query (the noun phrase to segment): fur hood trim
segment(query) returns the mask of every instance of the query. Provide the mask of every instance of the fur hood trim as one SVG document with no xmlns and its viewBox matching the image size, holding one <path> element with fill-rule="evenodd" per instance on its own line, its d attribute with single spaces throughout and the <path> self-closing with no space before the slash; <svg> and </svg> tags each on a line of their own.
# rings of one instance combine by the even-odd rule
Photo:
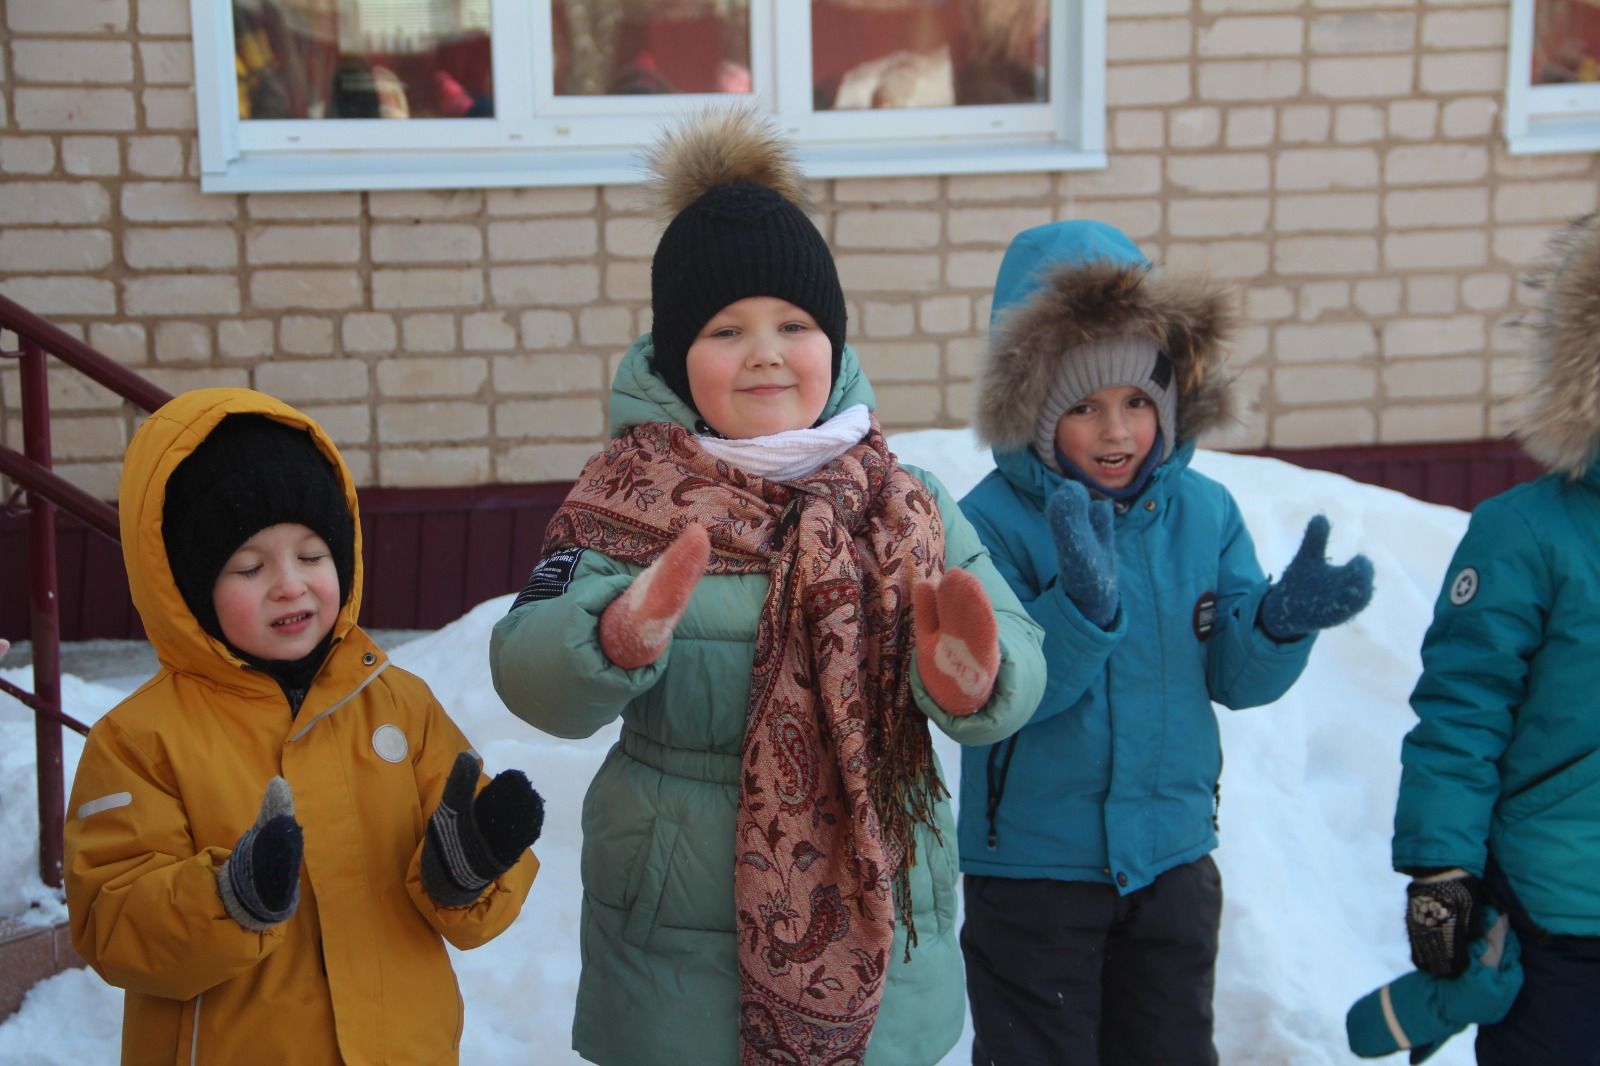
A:
<svg viewBox="0 0 1600 1066">
<path fill-rule="evenodd" d="M 664 220 L 671 220 L 713 188 L 739 182 L 752 182 L 769 188 L 802 210 L 809 210 L 810 204 L 803 176 L 789 146 L 769 120 L 744 107 L 712 108 L 664 133 L 647 160 L 652 174 L 648 192 Z"/>
<path fill-rule="evenodd" d="M 1524 323 L 1531 328 L 1532 381 L 1515 433 L 1528 453 L 1551 470 L 1578 479 L 1586 473 L 1600 451 L 1600 214 L 1591 214 L 1570 223 L 1552 237 L 1528 281 L 1542 293 L 1539 307 Z"/>
<path fill-rule="evenodd" d="M 1056 266 L 1024 302 L 1006 310 L 995 322 L 981 375 L 975 424 L 981 440 L 1000 452 L 1028 448 L 1057 361 L 1085 343 L 1129 334 L 1150 337 L 1171 360 L 1177 385 L 1177 442 L 1190 440 L 1232 418 L 1230 383 L 1222 374 L 1223 343 L 1232 329 L 1234 317 L 1225 291 L 1203 280 L 1173 278 L 1151 273 L 1144 264 L 1099 259 Z"/>
</svg>

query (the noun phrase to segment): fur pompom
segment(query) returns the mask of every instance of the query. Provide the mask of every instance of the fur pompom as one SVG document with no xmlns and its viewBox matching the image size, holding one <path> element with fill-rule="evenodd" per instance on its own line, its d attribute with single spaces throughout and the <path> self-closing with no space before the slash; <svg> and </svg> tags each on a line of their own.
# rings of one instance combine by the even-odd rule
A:
<svg viewBox="0 0 1600 1066">
<path fill-rule="evenodd" d="M 1570 223 L 1552 237 L 1527 281 L 1540 292 L 1539 308 L 1523 324 L 1530 327 L 1533 364 L 1529 395 L 1515 430 L 1525 449 L 1546 467 L 1574 478 L 1582 476 L 1600 451 L 1600 214 L 1589 214 Z"/>
<path fill-rule="evenodd" d="M 652 196 L 663 218 L 673 218 L 711 189 L 743 180 L 766 186 L 804 211 L 810 207 L 802 176 L 789 145 L 769 121 L 745 106 L 708 110 L 665 132 L 649 157 Z"/>
</svg>

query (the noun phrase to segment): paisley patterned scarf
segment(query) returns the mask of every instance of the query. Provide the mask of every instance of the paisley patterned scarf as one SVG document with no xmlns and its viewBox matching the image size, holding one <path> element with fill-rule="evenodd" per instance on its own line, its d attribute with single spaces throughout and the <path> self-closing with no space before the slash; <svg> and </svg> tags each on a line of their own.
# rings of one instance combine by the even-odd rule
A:
<svg viewBox="0 0 1600 1066">
<path fill-rule="evenodd" d="M 687 430 L 664 421 L 634 427 L 589 462 L 547 531 L 546 551 L 577 544 L 641 566 L 653 561 L 689 522 L 706 527 L 712 544 L 711 574 L 770 573 L 772 582 L 758 622 L 736 817 L 734 890 L 739 938 L 741 1062 L 845 1066 L 862 1062 L 881 999 L 897 915 L 914 944 L 908 871 L 915 863 L 915 824 L 934 824 L 934 806 L 946 794 L 934 768 L 928 725 L 911 698 L 911 585 L 944 571 L 944 529 L 934 499 L 922 483 L 897 464 L 875 422 L 861 442 L 811 475 L 786 483 L 768 481 L 710 456 Z"/>
</svg>

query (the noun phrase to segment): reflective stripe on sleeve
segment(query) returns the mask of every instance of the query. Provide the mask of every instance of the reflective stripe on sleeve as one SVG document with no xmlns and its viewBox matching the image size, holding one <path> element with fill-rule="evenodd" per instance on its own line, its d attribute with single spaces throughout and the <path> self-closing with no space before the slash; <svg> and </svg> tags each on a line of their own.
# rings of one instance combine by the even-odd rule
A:
<svg viewBox="0 0 1600 1066">
<path fill-rule="evenodd" d="M 77 809 L 77 818 L 81 820 L 95 814 L 108 810 L 130 805 L 132 800 L 131 792 L 122 791 L 104 796 L 84 803 Z"/>
</svg>

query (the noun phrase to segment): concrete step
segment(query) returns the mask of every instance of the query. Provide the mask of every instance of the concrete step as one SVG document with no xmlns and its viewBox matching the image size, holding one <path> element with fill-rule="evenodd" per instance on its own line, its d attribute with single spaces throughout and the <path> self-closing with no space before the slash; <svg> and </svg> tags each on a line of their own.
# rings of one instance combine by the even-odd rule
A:
<svg viewBox="0 0 1600 1066">
<path fill-rule="evenodd" d="M 83 967 L 84 962 L 71 945 L 69 928 L 66 923 L 47 925 L 29 924 L 15 918 L 0 918 L 0 1020 L 4 1020 L 17 1010 L 26 994 L 35 984 L 68 968 Z"/>
</svg>

